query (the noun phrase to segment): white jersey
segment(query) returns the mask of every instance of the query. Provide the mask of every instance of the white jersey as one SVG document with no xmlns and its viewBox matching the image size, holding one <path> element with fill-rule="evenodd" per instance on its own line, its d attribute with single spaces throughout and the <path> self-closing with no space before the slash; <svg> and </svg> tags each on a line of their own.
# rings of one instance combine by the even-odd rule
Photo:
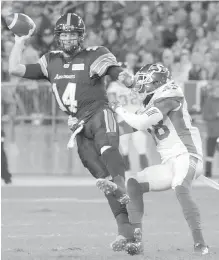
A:
<svg viewBox="0 0 219 260">
<path fill-rule="evenodd" d="M 129 89 L 120 83 L 115 81 L 110 83 L 108 89 L 107 88 L 107 93 L 109 101 L 115 101 L 115 100 L 119 101 L 122 106 L 130 112 L 135 112 L 139 109 L 141 105 L 141 101 L 137 98 L 137 94 L 133 92 Z"/>
<path fill-rule="evenodd" d="M 158 89 L 153 96 L 149 103 L 145 107 L 138 111 L 138 114 L 142 114 L 150 108 L 153 107 L 156 102 L 166 99 L 175 99 L 180 101 L 180 106 L 176 109 L 169 112 L 167 116 L 156 125 L 147 130 L 151 133 L 156 143 L 157 150 L 161 156 L 161 159 L 163 162 L 169 159 L 169 158 L 177 156 L 184 153 L 189 153 L 202 160 L 202 144 L 200 134 L 198 128 L 194 127 L 191 122 L 191 118 L 188 112 L 187 105 L 184 95 L 180 87 L 176 85 L 173 82 L 169 84 Z"/>
</svg>

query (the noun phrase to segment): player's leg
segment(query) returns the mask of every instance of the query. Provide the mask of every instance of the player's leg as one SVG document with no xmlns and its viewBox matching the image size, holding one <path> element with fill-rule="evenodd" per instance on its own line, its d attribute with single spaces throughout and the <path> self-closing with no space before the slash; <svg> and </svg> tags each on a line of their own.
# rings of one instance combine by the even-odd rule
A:
<svg viewBox="0 0 219 260">
<path fill-rule="evenodd" d="M 107 169 L 102 161 L 102 159 L 98 152 L 97 154 L 96 148 L 93 141 L 83 136 L 83 134 L 78 134 L 77 137 L 78 154 L 83 164 L 90 172 L 95 178 L 105 178 L 109 176 L 108 170 Z M 130 238 L 133 234 L 133 230 L 130 227 L 126 205 L 122 205 L 122 204 L 118 202 L 113 194 L 104 194 L 107 199 L 112 212 L 116 220 L 118 229 L 118 235 L 126 238 Z M 124 245 L 119 242 L 114 245 L 111 246 L 114 247 L 115 245 L 117 251 L 122 250 L 122 246 Z"/>
<path fill-rule="evenodd" d="M 126 171 L 129 171 L 130 170 L 130 166 L 129 151 L 129 143 L 131 135 L 129 134 L 124 135 L 120 136 L 120 150 L 122 154 L 124 161 L 126 169 Z"/>
<path fill-rule="evenodd" d="M 145 133 L 141 131 L 138 131 L 132 134 L 132 140 L 135 148 L 139 156 L 140 165 L 141 169 L 142 170 L 149 166 L 148 164 L 147 151 L 147 137 L 146 133 Z"/>
<path fill-rule="evenodd" d="M 146 168 L 142 171 L 138 173 L 134 176 L 129 177 L 126 184 L 127 192 L 130 198 L 130 201 L 127 207 L 129 215 L 129 219 L 132 224 L 138 225 L 141 227 L 142 220 L 144 212 L 143 198 L 143 194 L 152 191 L 162 191 L 170 189 L 172 181 L 172 176 L 171 165 L 167 164 L 163 164 L 159 165 L 156 165 Z"/>
<path fill-rule="evenodd" d="M 161 191 L 166 190 L 171 188 L 172 174 L 171 169 L 171 165 L 167 164 L 168 165 L 157 165 L 149 167 L 138 173 L 134 176 L 129 178 L 127 181 L 127 192 L 130 198 L 130 201 L 127 207 L 130 222 L 135 229 L 134 236 L 136 241 L 127 244 L 126 249 L 127 253 L 133 255 L 141 254 L 143 250 L 143 244 L 141 240 L 142 236 L 142 224 L 144 212 L 143 194 L 150 191 Z"/>
<path fill-rule="evenodd" d="M 93 177 L 97 179 L 100 178 L 105 178 L 110 176 L 104 164 L 101 159 L 100 155 L 98 154 L 94 145 L 93 140 L 87 138 L 82 134 L 84 133 L 81 133 L 77 135 L 77 141 L 78 153 L 82 163 L 83 163 L 84 167 L 88 169 L 93 176 Z"/>
<path fill-rule="evenodd" d="M 207 142 L 206 153 L 205 162 L 206 160 L 205 167 L 205 176 L 208 177 L 212 177 L 212 166 L 214 158 L 215 148 L 216 150 L 217 137 L 208 137 L 206 141 Z"/>
<path fill-rule="evenodd" d="M 1 142 L 1 177 L 7 185 L 8 184 L 12 182 L 11 177 L 11 175 L 8 168 L 8 162 L 6 154 L 4 147 L 4 142 Z"/>
<path fill-rule="evenodd" d="M 125 165 L 122 156 L 119 151 L 119 132 L 118 125 L 114 117 L 113 113 L 110 109 L 106 108 L 98 112 L 91 120 L 92 126 L 91 124 L 91 129 L 93 133 L 93 136 L 96 148 L 100 155 L 105 165 L 113 180 L 113 182 L 120 186 L 123 190 L 123 192 L 117 196 L 122 197 L 125 193 Z"/>
<path fill-rule="evenodd" d="M 202 170 L 202 162 L 198 159 L 188 154 L 183 154 L 185 155 L 178 156 L 173 164 L 174 176 L 172 183 L 172 187 L 175 191 L 178 200 L 182 209 L 185 218 L 191 231 L 192 235 L 194 241 L 195 249 L 200 251 L 203 255 L 208 253 L 208 248 L 205 243 L 202 232 L 200 214 L 198 207 L 192 196 L 191 189 L 193 180 L 201 174 Z"/>
</svg>

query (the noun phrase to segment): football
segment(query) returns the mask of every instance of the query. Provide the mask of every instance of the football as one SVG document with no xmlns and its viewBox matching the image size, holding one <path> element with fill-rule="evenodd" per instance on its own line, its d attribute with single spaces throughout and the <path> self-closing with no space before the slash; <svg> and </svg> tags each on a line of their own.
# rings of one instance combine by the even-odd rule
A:
<svg viewBox="0 0 219 260">
<path fill-rule="evenodd" d="M 28 34 L 30 29 L 32 29 L 33 28 L 35 24 L 33 20 L 28 16 L 22 13 L 13 13 L 15 14 L 11 14 L 6 17 L 5 20 L 8 27 L 12 32 L 18 36 L 23 36 Z"/>
</svg>

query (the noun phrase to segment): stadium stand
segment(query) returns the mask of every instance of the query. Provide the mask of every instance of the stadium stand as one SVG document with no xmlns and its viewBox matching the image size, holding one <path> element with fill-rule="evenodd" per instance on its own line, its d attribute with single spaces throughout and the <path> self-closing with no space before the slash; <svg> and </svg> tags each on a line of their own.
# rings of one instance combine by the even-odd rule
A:
<svg viewBox="0 0 219 260">
<path fill-rule="evenodd" d="M 219 88 L 219 2 L 195 2 L 175 1 L 169 2 L 149 1 L 130 2 L 120 1 L 47 1 L 13 2 L 3 1 L 1 18 L 2 24 L 2 58 L 1 62 L 2 98 L 2 116 L 6 135 L 7 151 L 9 158 L 9 167 L 12 174 L 70 175 L 85 174 L 85 171 L 78 161 L 76 151 L 67 151 L 66 146 L 70 133 L 66 124 L 66 116 L 59 111 L 52 97 L 48 83 L 22 80 L 8 76 L 8 57 L 13 44 L 13 36 L 6 26 L 4 20 L 5 15 L 15 12 L 21 12 L 30 16 L 37 25 L 37 31 L 26 50 L 23 57 L 25 62 L 30 62 L 30 58 L 36 60 L 47 51 L 55 49 L 53 42 L 53 29 L 55 22 L 60 15 L 69 12 L 74 12 L 82 16 L 85 22 L 87 31 L 86 35 L 85 46 L 104 45 L 112 51 L 120 62 L 125 62 L 128 54 L 134 54 L 134 60 L 130 60 L 135 71 L 145 63 L 162 61 L 171 71 L 174 79 L 184 90 L 188 103 L 189 109 L 195 121 L 202 130 L 203 136 L 207 138 L 209 131 L 205 130 L 206 126 L 202 116 L 202 94 L 205 89 Z M 219 174 L 218 159 L 215 159 L 213 174 Z M 219 107 L 214 106 L 216 116 L 215 121 L 219 122 Z M 39 150 L 43 152 L 39 156 Z"/>
</svg>

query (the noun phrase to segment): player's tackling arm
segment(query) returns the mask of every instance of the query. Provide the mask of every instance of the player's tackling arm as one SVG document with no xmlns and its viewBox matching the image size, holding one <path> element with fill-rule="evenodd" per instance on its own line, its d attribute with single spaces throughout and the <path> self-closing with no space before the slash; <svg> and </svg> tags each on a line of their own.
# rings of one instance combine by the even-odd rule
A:
<svg viewBox="0 0 219 260">
<path fill-rule="evenodd" d="M 132 127 L 138 130 L 145 131 L 150 127 L 157 124 L 160 121 L 164 119 L 167 114 L 171 111 L 177 110 L 181 105 L 179 104 L 181 104 L 179 100 L 174 98 L 168 98 L 160 100 L 156 101 L 154 105 L 154 106 L 145 111 L 144 114 L 138 115 L 129 112 L 125 109 L 120 106 L 119 106 L 115 108 L 115 112 L 122 117 L 124 121 Z"/>
</svg>

